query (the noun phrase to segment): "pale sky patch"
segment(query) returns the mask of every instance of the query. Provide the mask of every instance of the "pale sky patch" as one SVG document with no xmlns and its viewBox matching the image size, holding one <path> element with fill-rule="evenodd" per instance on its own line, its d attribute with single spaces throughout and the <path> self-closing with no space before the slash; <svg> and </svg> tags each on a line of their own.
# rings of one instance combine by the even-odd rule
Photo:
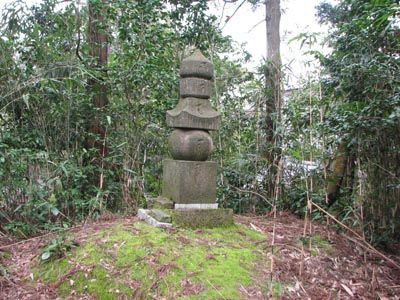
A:
<svg viewBox="0 0 400 300">
<path fill-rule="evenodd" d="M 303 53 L 311 49 L 305 45 L 300 50 L 300 42 L 289 42 L 294 38 L 300 34 L 306 32 L 321 33 L 321 38 L 327 34 L 327 27 L 321 26 L 318 22 L 316 15 L 316 7 L 323 0 L 281 0 L 281 8 L 282 12 L 280 28 L 281 40 L 281 50 L 282 62 L 285 67 L 288 79 L 288 86 L 296 86 L 301 78 L 306 76 L 310 72 L 314 72 L 318 66 L 316 62 L 310 63 L 312 57 Z M 226 17 L 232 15 L 242 1 L 236 1 L 236 3 L 227 3 L 223 10 L 224 0 L 215 0 L 210 11 L 219 17 L 221 21 L 221 27 L 225 35 L 230 35 L 238 44 L 246 43 L 245 49 L 252 55 L 252 59 L 247 66 L 250 70 L 254 70 L 262 61 L 266 54 L 266 37 L 265 8 L 263 4 L 258 5 L 255 9 L 251 4 L 247 2 L 243 4 L 231 19 L 225 24 Z M 325 53 L 330 50 L 320 46 L 316 44 L 311 47 Z M 327 2 L 335 2 L 333 0 Z"/>
</svg>

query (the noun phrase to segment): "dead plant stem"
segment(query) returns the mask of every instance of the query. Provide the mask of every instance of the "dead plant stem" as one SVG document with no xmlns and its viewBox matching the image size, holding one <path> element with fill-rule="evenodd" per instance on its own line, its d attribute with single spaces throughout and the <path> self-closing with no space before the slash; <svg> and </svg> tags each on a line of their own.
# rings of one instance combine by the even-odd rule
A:
<svg viewBox="0 0 400 300">
<path fill-rule="evenodd" d="M 349 231 L 356 237 L 359 239 L 357 240 L 345 235 L 343 236 L 354 242 L 373 253 L 377 254 L 379 256 L 389 262 L 395 267 L 400 270 L 400 265 L 396 262 L 390 258 L 379 251 L 366 241 L 364 240 L 362 236 L 344 224 L 332 215 L 317 204 L 313 202 L 312 201 L 312 205 L 313 205 L 318 209 L 324 213 L 337 223 Z"/>
<path fill-rule="evenodd" d="M 249 193 L 259 196 L 261 198 L 273 208 L 274 207 L 273 203 L 272 203 L 264 196 L 256 192 L 248 190 L 244 190 L 231 185 L 230 186 L 230 187 L 235 189 L 241 192 L 245 193 Z"/>
</svg>

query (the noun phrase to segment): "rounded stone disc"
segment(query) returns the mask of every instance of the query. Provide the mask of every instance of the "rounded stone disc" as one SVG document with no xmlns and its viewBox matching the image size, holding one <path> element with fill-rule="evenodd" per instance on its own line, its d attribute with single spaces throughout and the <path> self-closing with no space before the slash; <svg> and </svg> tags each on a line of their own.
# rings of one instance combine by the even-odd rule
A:
<svg viewBox="0 0 400 300">
<path fill-rule="evenodd" d="M 213 143 L 211 137 L 207 131 L 203 130 L 177 129 L 175 129 L 169 138 L 169 149 L 173 158 L 177 160 L 201 161 L 205 161 L 209 156 L 213 148 Z"/>
</svg>

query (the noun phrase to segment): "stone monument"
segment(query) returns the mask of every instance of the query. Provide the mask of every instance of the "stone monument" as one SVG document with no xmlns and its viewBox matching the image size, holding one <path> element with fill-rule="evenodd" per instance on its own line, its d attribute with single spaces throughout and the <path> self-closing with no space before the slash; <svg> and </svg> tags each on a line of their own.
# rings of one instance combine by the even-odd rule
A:
<svg viewBox="0 0 400 300">
<path fill-rule="evenodd" d="M 211 96 L 214 69 L 212 64 L 198 49 L 193 54 L 182 61 L 180 69 L 180 99 L 178 104 L 174 109 L 167 111 L 166 116 L 167 125 L 173 128 L 168 142 L 172 159 L 164 159 L 163 164 L 163 185 L 162 196 L 155 199 L 150 199 L 150 205 L 155 207 L 170 208 L 171 220 L 176 221 L 177 225 L 192 227 L 209 227 L 233 224 L 232 211 L 225 209 L 218 209 L 216 198 L 217 162 L 207 161 L 213 148 L 213 143 L 209 131 L 218 129 L 221 121 L 220 114 L 213 109 L 209 100 Z M 151 211 L 148 213 L 157 220 L 156 216 L 163 213 Z"/>
<path fill-rule="evenodd" d="M 175 209 L 206 208 L 217 208 L 216 197 L 216 186 L 217 166 L 216 162 L 207 161 L 213 148 L 213 143 L 209 131 L 218 129 L 220 124 L 220 114 L 213 109 L 209 100 L 211 96 L 213 75 L 213 64 L 204 57 L 200 51 L 196 49 L 195 53 L 182 61 L 180 71 L 180 100 L 177 107 L 166 113 L 167 124 L 174 129 L 169 138 L 169 148 L 173 159 L 164 159 L 163 178 L 163 196 L 175 203 Z"/>
</svg>

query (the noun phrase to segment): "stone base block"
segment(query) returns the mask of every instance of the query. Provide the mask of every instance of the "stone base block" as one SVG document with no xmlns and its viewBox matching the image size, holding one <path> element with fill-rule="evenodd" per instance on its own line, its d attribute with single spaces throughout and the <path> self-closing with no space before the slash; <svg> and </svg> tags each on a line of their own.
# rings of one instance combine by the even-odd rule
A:
<svg viewBox="0 0 400 300">
<path fill-rule="evenodd" d="M 173 225 L 188 228 L 202 228 L 225 227 L 230 226 L 234 224 L 233 219 L 233 211 L 230 209 L 201 209 L 181 210 L 176 209 L 171 212 Z"/>
<path fill-rule="evenodd" d="M 216 189 L 217 163 L 209 161 L 188 161 L 167 159 L 163 161 L 163 189 L 162 196 L 168 198 L 174 203 L 187 204 L 193 203 L 193 204 L 216 203 Z"/>
</svg>

